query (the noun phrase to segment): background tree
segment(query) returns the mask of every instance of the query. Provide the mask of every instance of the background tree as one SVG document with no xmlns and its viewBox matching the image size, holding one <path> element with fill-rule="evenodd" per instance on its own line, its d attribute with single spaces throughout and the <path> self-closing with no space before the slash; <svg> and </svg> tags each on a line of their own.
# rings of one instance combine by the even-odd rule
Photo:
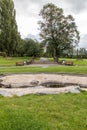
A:
<svg viewBox="0 0 87 130">
<path fill-rule="evenodd" d="M 21 39 L 17 47 L 17 56 L 19 56 L 23 57 L 25 53 L 25 49 L 24 48 L 25 44 L 25 40 L 21 38 Z"/>
<path fill-rule="evenodd" d="M 80 59 L 87 58 L 87 49 L 85 48 L 80 48 L 76 51 L 78 51 L 77 54 L 77 59 Z"/>
<path fill-rule="evenodd" d="M 63 10 L 60 8 L 59 8 L 53 4 L 52 3 L 50 4 L 46 4 L 43 8 L 40 13 L 40 16 L 42 16 L 42 20 L 40 22 L 39 20 L 40 30 L 41 30 L 40 35 L 43 41 L 46 45 L 46 46 L 50 46 L 48 47 L 50 48 L 52 52 L 51 52 L 54 59 L 54 61 L 58 62 L 58 59 L 61 54 L 63 51 L 64 50 L 71 49 L 69 48 L 75 47 L 76 44 L 78 44 L 80 38 L 79 37 L 79 33 L 76 26 L 74 19 L 71 15 L 65 16 L 64 17 Z"/>
<path fill-rule="evenodd" d="M 12 0 L 0 0 L 0 51 L 5 52 L 6 52 L 7 56 L 11 56 L 15 54 L 17 50 L 18 43 L 20 42 L 20 34 L 18 32 L 17 26 L 15 18 L 16 12 L 14 8 L 14 4 Z"/>
<path fill-rule="evenodd" d="M 32 57 L 33 60 L 35 57 L 40 57 L 43 52 L 43 51 L 40 45 L 37 41 L 35 41 L 32 39 L 26 38 L 25 40 L 24 38 L 23 50 L 24 48 L 23 52 L 24 50 L 24 55 L 27 56 Z"/>
</svg>

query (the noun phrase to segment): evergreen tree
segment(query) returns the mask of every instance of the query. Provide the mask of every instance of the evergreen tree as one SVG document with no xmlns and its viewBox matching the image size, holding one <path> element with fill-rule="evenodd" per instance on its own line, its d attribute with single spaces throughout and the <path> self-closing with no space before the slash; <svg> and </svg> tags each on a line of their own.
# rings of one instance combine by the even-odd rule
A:
<svg viewBox="0 0 87 130">
<path fill-rule="evenodd" d="M 12 0 L 0 0 L 0 51 L 2 52 L 6 52 L 7 56 L 12 56 L 16 53 L 17 47 L 18 44 L 20 40 L 20 36 L 18 32 L 16 21 L 15 17 L 16 13 L 16 12 L 14 8 L 14 4 Z"/>
</svg>

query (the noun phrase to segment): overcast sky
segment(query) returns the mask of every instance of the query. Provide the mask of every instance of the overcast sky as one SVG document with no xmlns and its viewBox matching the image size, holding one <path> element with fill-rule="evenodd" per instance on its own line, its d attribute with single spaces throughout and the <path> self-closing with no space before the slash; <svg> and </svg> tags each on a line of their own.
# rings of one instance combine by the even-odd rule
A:
<svg viewBox="0 0 87 130">
<path fill-rule="evenodd" d="M 40 18 L 39 15 L 39 13 L 42 8 L 44 4 L 48 3 L 52 3 L 58 6 L 59 7 L 63 8 L 65 15 L 70 14 L 72 14 L 75 19 L 76 24 L 78 27 L 78 29 L 80 33 L 81 38 L 80 43 L 80 47 L 86 47 L 87 49 L 87 0 L 58 0 L 14 0 L 15 7 L 16 11 L 16 17 L 18 28 L 18 29 L 20 33 L 23 38 L 26 37 L 31 34 L 32 35 L 38 36 L 39 32 L 38 27 L 39 29 L 39 25 L 37 24 Z"/>
</svg>

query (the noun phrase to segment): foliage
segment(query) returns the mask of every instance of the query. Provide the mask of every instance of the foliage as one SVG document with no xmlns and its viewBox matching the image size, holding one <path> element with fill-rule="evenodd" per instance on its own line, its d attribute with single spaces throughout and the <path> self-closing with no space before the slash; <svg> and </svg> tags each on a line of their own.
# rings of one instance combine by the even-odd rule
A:
<svg viewBox="0 0 87 130">
<path fill-rule="evenodd" d="M 26 38 L 25 40 L 24 38 L 24 46 L 23 44 L 24 53 L 26 56 L 33 57 L 39 57 L 41 55 L 42 51 L 42 50 L 39 43 L 38 42 L 33 40 L 33 39 Z"/>
<path fill-rule="evenodd" d="M 87 52 L 86 48 L 81 48 L 77 49 L 77 59 L 87 58 Z"/>
<path fill-rule="evenodd" d="M 18 32 L 17 26 L 15 18 L 16 12 L 14 8 L 14 4 L 12 0 L 0 0 L 0 51 L 2 52 L 6 52 L 7 56 L 11 56 L 15 54 L 17 50 L 18 43 L 20 42 L 20 34 Z"/>
<path fill-rule="evenodd" d="M 75 48 L 73 49 L 74 48 L 70 49 L 64 52 L 63 53 L 62 57 L 73 58 L 80 59 L 87 58 L 87 52 L 86 48 Z"/>
<path fill-rule="evenodd" d="M 64 9 L 59 8 L 53 4 L 52 3 L 50 4 L 46 4 L 43 8 L 40 13 L 40 16 L 42 16 L 42 21 L 39 22 L 40 27 L 41 31 L 40 35 L 43 41 L 46 45 L 47 47 L 48 45 L 48 50 L 50 50 L 50 52 L 52 55 L 55 61 L 58 62 L 58 59 L 62 52 L 66 50 L 70 49 L 74 47 L 78 44 L 80 37 L 79 38 L 79 33 L 76 26 L 74 19 L 71 15 L 65 16 L 64 17 L 63 10 Z"/>
<path fill-rule="evenodd" d="M 24 39 L 21 39 L 20 43 L 18 44 L 17 51 L 17 56 L 25 57 L 24 56 L 25 52 L 26 53 L 24 49 L 25 41 Z"/>
<path fill-rule="evenodd" d="M 87 92 L 83 92 L 79 94 L 67 94 L 49 95 L 40 96 L 36 95 L 29 95 L 21 97 L 16 97 L 10 98 L 6 97 L 0 97 L 0 130 L 41 130 L 82 130 L 87 130 L 87 121 L 86 123 L 87 117 Z"/>
</svg>

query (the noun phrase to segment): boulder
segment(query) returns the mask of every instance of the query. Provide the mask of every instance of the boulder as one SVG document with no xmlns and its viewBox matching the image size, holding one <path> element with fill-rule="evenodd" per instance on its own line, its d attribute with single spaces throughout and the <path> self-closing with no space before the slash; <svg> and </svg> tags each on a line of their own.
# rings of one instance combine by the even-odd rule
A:
<svg viewBox="0 0 87 130">
<path fill-rule="evenodd" d="M 8 92 L 10 91 L 5 90 L 1 89 L 3 90 L 0 90 L 0 95 L 4 96 L 5 97 L 12 97 L 13 96 L 12 93 Z"/>
<path fill-rule="evenodd" d="M 79 86 L 71 86 L 69 90 L 68 91 L 68 92 L 73 93 L 80 93 L 81 90 Z"/>
</svg>

